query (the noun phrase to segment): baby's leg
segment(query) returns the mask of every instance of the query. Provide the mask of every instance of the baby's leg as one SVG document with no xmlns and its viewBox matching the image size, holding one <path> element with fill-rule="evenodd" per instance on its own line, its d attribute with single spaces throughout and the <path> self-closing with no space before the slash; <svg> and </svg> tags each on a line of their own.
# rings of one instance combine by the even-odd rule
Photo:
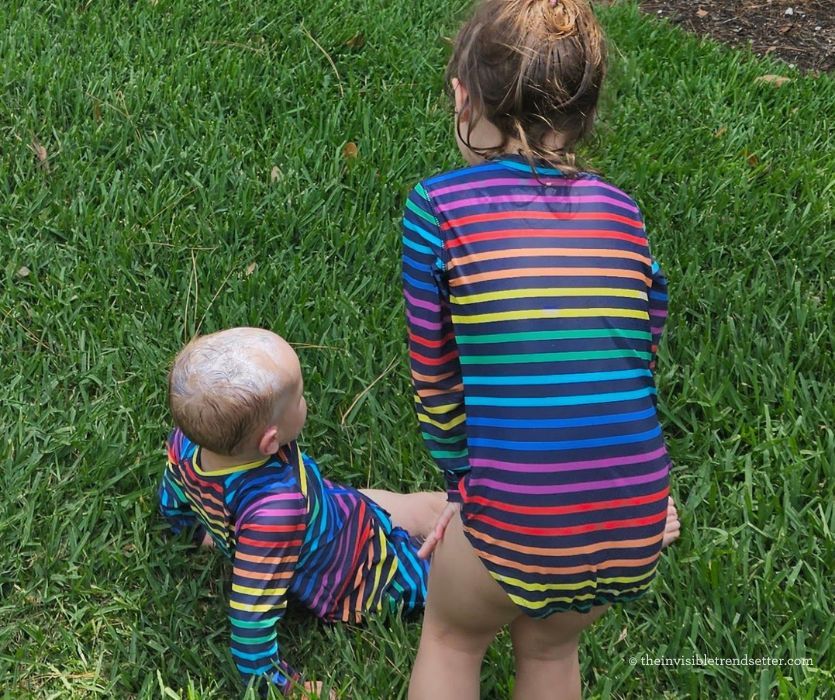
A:
<svg viewBox="0 0 835 700">
<path fill-rule="evenodd" d="M 544 619 L 536 619 L 523 615 L 514 620 L 510 627 L 516 666 L 516 681 L 513 694 L 515 700 L 526 700 L 530 698 L 553 698 L 557 700 L 579 700 L 581 696 L 581 685 L 578 652 L 580 633 L 604 613 L 609 605 L 594 607 L 587 613 L 567 612 L 554 614 Z"/>
<path fill-rule="evenodd" d="M 420 538 L 426 538 L 433 528 L 437 519 L 446 504 L 446 494 L 442 492 L 420 492 L 405 494 L 376 489 L 360 489 L 361 493 L 375 502 L 390 514 L 392 522 L 395 526 L 403 528 L 412 536 Z"/>
<path fill-rule="evenodd" d="M 490 575 L 465 537 L 460 517 L 456 516 L 448 525 L 445 536 L 436 547 L 430 568 L 427 604 L 418 652 L 409 686 L 409 700 L 477 700 L 479 696 L 480 669 L 485 651 L 499 630 L 519 614 L 519 610 Z"/>
</svg>

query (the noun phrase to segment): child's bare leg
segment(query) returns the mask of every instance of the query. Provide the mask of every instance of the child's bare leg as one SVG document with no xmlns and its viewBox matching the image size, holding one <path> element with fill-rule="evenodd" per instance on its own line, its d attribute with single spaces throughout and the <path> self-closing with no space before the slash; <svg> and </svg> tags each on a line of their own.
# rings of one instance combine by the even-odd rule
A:
<svg viewBox="0 0 835 700">
<path fill-rule="evenodd" d="M 519 615 L 519 610 L 490 575 L 465 537 L 460 517 L 456 515 L 448 525 L 445 536 L 436 547 L 430 569 L 427 604 L 418 652 L 409 686 L 408 700 L 477 700 L 479 696 L 480 669 L 485 651 L 499 630 Z"/>
<path fill-rule="evenodd" d="M 447 498 L 444 492 L 420 492 L 405 494 L 376 489 L 360 489 L 362 494 L 374 501 L 390 514 L 392 522 L 395 526 L 401 527 L 414 537 L 425 538 L 430 533 L 446 503 Z"/>
<path fill-rule="evenodd" d="M 554 614 L 544 619 L 536 619 L 523 615 L 514 620 L 510 628 L 515 658 L 516 678 L 513 695 L 514 700 L 526 700 L 530 698 L 553 698 L 557 700 L 579 700 L 581 696 L 581 684 L 578 651 L 580 633 L 604 613 L 609 605 L 593 607 L 589 613 L 566 612 Z"/>
<path fill-rule="evenodd" d="M 666 547 L 676 540 L 680 534 L 680 522 L 673 498 L 669 496 L 668 502 L 666 522 L 662 542 L 662 548 Z"/>
</svg>

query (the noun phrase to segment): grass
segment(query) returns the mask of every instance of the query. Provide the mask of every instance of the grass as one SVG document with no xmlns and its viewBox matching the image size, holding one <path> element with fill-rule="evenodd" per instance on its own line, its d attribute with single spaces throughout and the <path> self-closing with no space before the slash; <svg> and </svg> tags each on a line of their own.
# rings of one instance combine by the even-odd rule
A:
<svg viewBox="0 0 835 700">
<path fill-rule="evenodd" d="M 174 352 L 193 334 L 246 323 L 274 328 L 299 344 L 311 410 L 302 441 L 332 478 L 360 485 L 410 489 L 441 485 L 418 438 L 410 401 L 399 285 L 399 224 L 405 192 L 417 179 L 458 163 L 441 79 L 446 35 L 453 33 L 463 2 L 260 2 L 9 0 L 0 16 L 0 406 L 0 692 L 4 698 L 228 698 L 240 693 L 228 650 L 223 587 L 228 568 L 216 557 L 165 544 L 154 501 L 167 425 L 163 379 Z M 628 608 L 609 613 L 586 638 L 580 658 L 589 698 L 835 698 L 832 589 L 835 517 L 834 357 L 835 83 L 689 37 L 620 3 L 600 11 L 613 44 L 611 76 L 599 130 L 586 155 L 642 204 L 654 247 L 672 284 L 671 318 L 660 361 L 660 395 L 684 529 L 650 595 Z M 419 631 L 417 622 L 375 621 L 363 628 L 327 628 L 298 613 L 279 629 L 286 657 L 351 698 L 402 698 Z M 629 656 L 687 657 L 809 657 L 809 667 L 630 666 Z M 485 697 L 507 697 L 513 666 L 506 637 L 490 650 L 484 672 Z M 793 80 L 778 89 L 755 78 L 782 72 Z M 352 406 L 354 399 L 394 361 L 393 368 Z"/>
</svg>

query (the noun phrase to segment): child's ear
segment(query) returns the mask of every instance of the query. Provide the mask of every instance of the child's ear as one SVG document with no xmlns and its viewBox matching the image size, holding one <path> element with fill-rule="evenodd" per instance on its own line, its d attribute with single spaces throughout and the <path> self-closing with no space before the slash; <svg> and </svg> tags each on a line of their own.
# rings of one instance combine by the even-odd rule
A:
<svg viewBox="0 0 835 700">
<path fill-rule="evenodd" d="M 269 426 L 263 433 L 259 441 L 258 446 L 259 452 L 264 456 L 270 456 L 278 452 L 281 445 L 280 443 L 278 427 L 276 426 Z"/>
<path fill-rule="evenodd" d="M 455 107 L 455 111 L 460 120 L 467 121 L 469 120 L 469 94 L 467 90 L 457 78 L 452 78 L 451 82 L 454 95 Z"/>
</svg>

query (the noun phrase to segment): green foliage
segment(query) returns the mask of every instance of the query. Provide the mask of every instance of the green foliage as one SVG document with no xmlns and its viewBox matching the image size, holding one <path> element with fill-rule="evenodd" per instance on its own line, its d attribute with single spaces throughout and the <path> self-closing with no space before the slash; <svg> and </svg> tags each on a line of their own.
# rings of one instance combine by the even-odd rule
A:
<svg viewBox="0 0 835 700">
<path fill-rule="evenodd" d="M 405 193 L 419 178 L 457 164 L 449 106 L 443 94 L 444 37 L 453 33 L 464 2 L 201 2 L 197 0 L 7 0 L 0 15 L 0 406 L 0 687 L 8 698 L 227 698 L 240 691 L 227 646 L 224 591 L 228 570 L 219 558 L 165 543 L 154 499 L 168 424 L 163 382 L 172 355 L 192 333 L 245 324 L 271 327 L 298 344 L 311 408 L 303 442 L 331 477 L 357 485 L 409 489 L 441 486 L 417 433 L 407 375 L 399 274 L 399 219 Z M 671 317 L 660 360 L 660 395 L 685 535 L 666 556 L 652 593 L 631 607 L 610 613 L 587 635 L 580 654 L 589 697 L 835 698 L 832 599 L 835 441 L 833 260 L 835 256 L 835 83 L 688 37 L 620 3 L 601 11 L 612 41 L 610 82 L 601 122 L 586 158 L 641 202 L 658 258 L 671 281 Z M 299 613 L 279 630 L 287 658 L 350 698 L 402 698 L 419 632 L 418 622 L 392 620 L 330 629 Z M 810 657 L 813 667 L 632 667 L 628 657 L 630 656 Z M 506 697 L 513 682 L 509 641 L 503 636 L 489 652 L 483 678 L 486 697 Z M 780 87 L 754 82 L 762 74 L 782 72 L 794 79 Z M 357 145 L 356 158 L 342 152 L 348 141 Z"/>
</svg>

